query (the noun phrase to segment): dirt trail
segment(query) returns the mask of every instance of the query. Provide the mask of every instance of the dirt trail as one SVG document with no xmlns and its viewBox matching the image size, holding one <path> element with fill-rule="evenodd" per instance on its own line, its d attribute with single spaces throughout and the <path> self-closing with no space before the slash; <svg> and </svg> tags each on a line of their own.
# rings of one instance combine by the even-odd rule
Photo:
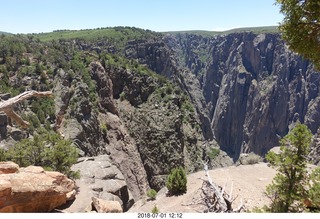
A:
<svg viewBox="0 0 320 219">
<path fill-rule="evenodd" d="M 233 208 L 237 208 L 241 202 L 241 198 L 246 209 L 251 209 L 254 207 L 261 207 L 269 203 L 269 199 L 264 194 L 266 186 L 270 184 L 276 173 L 274 169 L 268 167 L 266 163 L 258 163 L 260 164 L 248 165 L 234 166 L 212 170 L 209 173 L 213 181 L 217 184 L 225 188 L 229 194 L 232 183 L 233 185 L 233 197 L 238 197 L 234 202 Z M 204 171 L 199 172 L 188 175 L 187 193 L 180 196 L 166 197 L 165 190 L 160 190 L 155 201 L 139 200 L 128 212 L 151 212 L 151 210 L 155 205 L 159 208 L 160 212 L 191 212 L 195 213 L 202 210 L 202 206 L 191 204 L 200 199 L 200 189 L 203 181 L 201 179 L 207 179 Z"/>
</svg>

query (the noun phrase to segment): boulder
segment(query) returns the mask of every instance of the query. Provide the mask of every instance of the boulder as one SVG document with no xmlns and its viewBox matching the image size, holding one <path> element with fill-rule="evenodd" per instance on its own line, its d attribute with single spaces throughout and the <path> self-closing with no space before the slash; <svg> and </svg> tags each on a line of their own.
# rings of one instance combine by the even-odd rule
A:
<svg viewBox="0 0 320 219">
<path fill-rule="evenodd" d="M 123 211 L 121 205 L 118 201 L 109 201 L 101 199 L 94 197 L 92 197 L 92 204 L 95 209 L 96 209 L 98 213 L 122 213 Z"/>
<path fill-rule="evenodd" d="M 0 140 L 3 139 L 5 139 L 7 135 L 7 129 L 8 119 L 7 115 L 1 112 L 0 115 Z"/>
<path fill-rule="evenodd" d="M 16 163 L 12 162 L 0 162 L 0 174 L 5 174 L 16 173 L 18 171 L 19 167 Z"/>
<path fill-rule="evenodd" d="M 0 99 L 3 100 L 9 100 L 7 99 L 11 98 L 11 94 L 9 93 L 3 93 L 5 94 L 0 94 Z"/>
<path fill-rule="evenodd" d="M 17 141 L 21 141 L 22 139 L 27 138 L 27 133 L 24 131 L 18 128 L 14 127 L 10 127 L 8 130 L 9 133 L 13 140 Z"/>
<path fill-rule="evenodd" d="M 112 163 L 108 155 L 100 155 L 95 157 L 83 157 L 78 159 L 78 163 L 74 164 L 71 169 L 74 171 L 78 171 L 79 170 L 81 174 L 81 178 L 76 180 L 77 185 L 79 188 L 79 193 L 78 193 L 75 201 L 68 208 L 63 210 L 67 212 L 88 212 L 88 206 L 91 205 L 92 197 L 102 199 L 108 201 L 115 201 L 120 204 L 121 208 L 124 212 L 131 207 L 134 203 L 132 195 L 128 188 L 126 181 L 125 182 L 124 177 L 118 168 L 114 165 Z"/>
<path fill-rule="evenodd" d="M 0 115 L 0 126 L 6 126 L 8 123 L 8 118 L 6 114 L 1 112 Z"/>
<path fill-rule="evenodd" d="M 15 163 L 9 162 L 0 162 L 0 212 L 18 212 L 22 213 L 27 212 L 49 212 L 58 207 L 66 203 L 71 194 L 75 189 L 75 182 L 68 178 L 63 174 L 58 172 L 46 171 L 41 167 L 30 166 L 25 168 L 18 169 L 18 167 Z"/>
</svg>

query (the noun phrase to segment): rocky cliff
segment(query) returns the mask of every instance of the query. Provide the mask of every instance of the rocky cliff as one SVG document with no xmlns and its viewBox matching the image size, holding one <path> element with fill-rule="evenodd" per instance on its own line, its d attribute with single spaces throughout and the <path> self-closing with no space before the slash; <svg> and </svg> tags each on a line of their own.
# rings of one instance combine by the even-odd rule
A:
<svg viewBox="0 0 320 219">
<path fill-rule="evenodd" d="M 41 42 L 33 37 L 15 36 L 3 37 L 0 48 L 9 48 L 7 53 L 0 53 L 0 68 L 1 100 L 28 89 L 53 91 L 55 100 L 51 102 L 19 105 L 16 110 L 23 114 L 32 125 L 31 130 L 22 130 L 14 124 L 4 115 L 0 114 L 0 147 L 4 149 L 11 148 L 23 138 L 31 137 L 41 127 L 59 132 L 65 139 L 71 139 L 78 149 L 80 156 L 95 156 L 103 154 L 120 170 L 130 192 L 135 200 L 141 198 L 149 188 L 159 189 L 164 186 L 165 179 L 171 168 L 182 165 L 191 173 L 201 168 L 201 161 L 208 159 L 208 154 L 212 148 L 220 148 L 236 161 L 241 153 L 253 152 L 263 156 L 269 149 L 277 145 L 280 138 L 284 136 L 297 121 L 307 124 L 314 134 L 320 125 L 319 115 L 320 109 L 319 81 L 320 76 L 309 62 L 289 50 L 278 34 L 265 33 L 259 34 L 248 32 L 208 36 L 187 33 L 163 34 L 146 32 L 145 37 L 131 39 L 127 32 L 120 28 L 124 38 L 120 42 L 106 38 L 91 40 L 78 39 Z M 225 153 L 221 152 L 218 160 L 212 163 L 212 167 L 232 164 Z M 318 156 L 314 148 L 312 157 Z"/>
<path fill-rule="evenodd" d="M 190 72 L 194 73 L 203 95 L 195 98 L 204 98 L 207 111 L 206 115 L 210 118 L 212 132 L 220 147 L 236 160 L 242 152 L 252 152 L 263 155 L 271 148 L 278 144 L 279 139 L 288 133 L 292 124 L 298 121 L 304 123 L 315 133 L 320 124 L 319 115 L 319 83 L 320 75 L 307 60 L 303 60 L 300 56 L 290 51 L 287 46 L 281 39 L 280 34 L 256 34 L 248 32 L 225 35 L 218 35 L 210 38 L 189 34 L 168 35 L 166 39 L 171 47 L 178 55 L 180 66 L 186 67 Z M 192 90 L 188 92 L 193 94 Z"/>
<path fill-rule="evenodd" d="M 46 44 L 36 40 L 20 37 L 5 39 L 9 42 L 17 39 L 22 49 L 21 53 L 17 53 L 21 58 L 11 69 L 6 60 L 13 57 L 0 58 L 1 76 L 7 89 L 1 88 L 9 93 L 16 93 L 26 89 L 45 90 L 52 89 L 54 96 L 54 101 L 50 102 L 45 106 L 41 108 L 42 103 L 33 103 L 17 106 L 17 111 L 30 119 L 31 128 L 26 130 L 27 134 L 19 139 L 10 139 L 13 134 L 11 127 L 22 129 L 13 124 L 9 124 L 7 116 L 1 116 L 1 137 L 2 149 L 13 148 L 19 140 L 38 132 L 40 128 L 53 129 L 66 139 L 70 139 L 78 149 L 80 156 L 94 156 L 105 154 L 122 173 L 127 186 L 134 200 L 140 199 L 150 187 L 160 190 L 164 185 L 166 176 L 173 167 L 182 165 L 189 171 L 195 171 L 201 167 L 202 149 L 203 138 L 201 133 L 200 124 L 195 110 L 184 90 L 180 88 L 166 78 L 157 74 L 138 60 L 126 58 L 118 54 L 110 53 L 111 44 L 95 42 L 86 43 L 80 40 L 53 41 Z M 158 60 L 159 67 L 163 60 Z M 157 41 L 151 39 L 152 45 Z M 164 52 L 169 51 L 166 47 Z M 20 133 L 25 134 L 21 129 Z"/>
</svg>

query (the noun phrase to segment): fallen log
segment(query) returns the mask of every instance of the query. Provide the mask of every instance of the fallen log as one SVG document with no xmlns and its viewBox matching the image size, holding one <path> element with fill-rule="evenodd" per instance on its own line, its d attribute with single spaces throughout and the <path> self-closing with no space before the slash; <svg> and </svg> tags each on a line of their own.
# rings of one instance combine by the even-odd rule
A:
<svg viewBox="0 0 320 219">
<path fill-rule="evenodd" d="M 53 97 L 53 95 L 51 91 L 40 92 L 32 90 L 30 91 L 26 91 L 18 95 L 7 100 L 3 101 L 0 102 L 0 111 L 2 111 L 9 117 L 16 122 L 16 123 L 24 128 L 27 128 L 29 125 L 29 123 L 21 118 L 18 114 L 15 113 L 13 109 L 14 105 L 32 97 Z"/>
<path fill-rule="evenodd" d="M 232 198 L 233 182 L 230 190 L 232 191 L 228 195 L 224 188 L 221 187 L 215 184 L 211 178 L 209 174 L 207 164 L 203 162 L 205 172 L 208 179 L 209 180 L 204 180 L 201 188 L 202 194 L 201 192 L 201 197 L 203 201 L 207 208 L 204 212 L 217 212 L 221 213 L 236 212 L 240 212 L 244 210 L 244 207 L 242 201 L 242 199 L 239 207 L 235 209 L 232 208 L 232 204 L 235 199 Z"/>
</svg>

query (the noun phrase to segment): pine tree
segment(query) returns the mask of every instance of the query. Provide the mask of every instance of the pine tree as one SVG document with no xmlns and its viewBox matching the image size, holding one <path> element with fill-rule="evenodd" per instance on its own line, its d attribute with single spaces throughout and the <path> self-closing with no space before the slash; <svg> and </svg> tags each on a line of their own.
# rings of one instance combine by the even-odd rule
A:
<svg viewBox="0 0 320 219">
<path fill-rule="evenodd" d="M 276 167 L 279 172 L 276 175 L 271 185 L 267 187 L 266 193 L 272 202 L 268 211 L 275 212 L 300 212 L 306 210 L 306 207 L 303 202 L 310 199 L 310 189 L 312 192 L 315 188 L 314 185 L 310 184 L 310 176 L 307 171 L 307 156 L 309 152 L 309 146 L 311 142 L 311 132 L 304 124 L 298 124 L 294 129 L 280 141 L 281 145 L 279 154 L 275 154 L 274 152 L 269 152 L 266 157 L 269 162 L 270 162 L 271 166 Z M 314 192 L 315 195 L 320 193 Z"/>
<path fill-rule="evenodd" d="M 310 189 L 308 192 L 308 198 L 310 205 L 310 207 L 314 209 L 314 211 L 320 212 L 320 167 L 318 168 L 316 168 L 310 175 Z"/>
<path fill-rule="evenodd" d="M 320 29 L 319 16 L 320 18 L 320 2 L 316 0 L 276 0 L 276 4 L 280 5 L 280 12 L 284 15 L 284 19 L 280 25 L 280 29 L 282 34 L 282 37 L 286 42 L 289 45 L 290 49 L 302 55 L 304 58 L 309 59 L 313 62 L 318 69 L 320 69 L 320 55 L 319 51 L 320 47 L 319 41 Z"/>
<path fill-rule="evenodd" d="M 24 167 L 31 165 L 41 166 L 48 170 L 58 171 L 66 175 L 71 178 L 79 178 L 79 172 L 73 172 L 70 167 L 77 161 L 78 155 L 78 151 L 73 145 L 71 141 L 63 139 L 60 135 L 51 131 L 51 132 L 44 129 L 38 129 L 39 134 L 35 134 L 32 138 L 24 139 L 19 142 L 13 147 L 8 150 L 0 150 L 0 161 L 12 161 L 18 164 L 19 166 Z"/>
<path fill-rule="evenodd" d="M 59 139 L 55 145 L 54 145 L 50 155 L 51 160 L 52 164 L 51 164 L 54 170 L 61 172 L 67 175 L 68 176 L 74 178 L 73 173 L 70 168 L 77 161 L 78 155 L 77 149 L 73 146 L 72 147 L 71 141 L 62 139 Z"/>
<path fill-rule="evenodd" d="M 182 167 L 180 167 L 172 169 L 167 179 L 166 185 L 171 195 L 178 195 L 186 192 L 187 190 L 187 179 L 185 171 Z"/>
</svg>

